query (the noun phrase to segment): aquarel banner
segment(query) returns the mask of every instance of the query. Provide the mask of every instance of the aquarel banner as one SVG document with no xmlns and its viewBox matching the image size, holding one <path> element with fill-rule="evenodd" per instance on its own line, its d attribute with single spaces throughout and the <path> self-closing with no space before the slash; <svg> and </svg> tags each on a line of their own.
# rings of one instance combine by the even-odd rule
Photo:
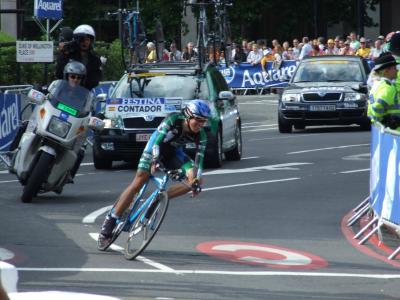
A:
<svg viewBox="0 0 400 300">
<path fill-rule="evenodd" d="M 400 148 L 400 136 L 394 135 L 387 132 L 383 131 L 382 127 L 372 126 L 371 141 L 371 160 L 370 183 L 370 203 L 375 212 L 384 219 L 400 226 L 400 176 L 398 175 L 400 171 L 400 156 L 399 152 Z"/>
<path fill-rule="evenodd" d="M 12 142 L 14 138 L 16 130 L 20 122 L 20 118 L 21 96 L 14 94 L 6 94 L 0 93 L 0 151 L 6 151 Z"/>
<path fill-rule="evenodd" d="M 235 89 L 245 88 L 252 89 L 263 87 L 283 87 L 287 85 L 287 81 L 291 78 L 296 68 L 296 61 L 283 61 L 279 67 L 274 67 L 272 62 L 268 62 L 266 68 L 267 75 L 263 75 L 261 64 L 258 64 L 254 66 L 248 63 L 232 64 L 228 67 L 221 66 L 218 70 L 222 73 L 230 88 Z"/>
</svg>

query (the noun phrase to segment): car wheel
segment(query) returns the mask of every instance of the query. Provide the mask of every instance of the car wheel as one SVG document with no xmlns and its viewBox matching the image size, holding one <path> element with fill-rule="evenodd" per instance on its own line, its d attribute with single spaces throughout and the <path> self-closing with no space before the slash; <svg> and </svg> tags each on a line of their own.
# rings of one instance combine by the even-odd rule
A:
<svg viewBox="0 0 400 300">
<path fill-rule="evenodd" d="M 364 131 L 368 131 L 371 130 L 371 124 L 370 120 L 367 120 L 359 124 L 360 125 L 360 129 Z"/>
<path fill-rule="evenodd" d="M 96 149 L 95 151 L 95 147 L 93 147 L 93 157 L 94 167 L 97 169 L 110 169 L 112 166 L 112 160 L 107 159 L 103 158 L 102 158 L 98 155 Z"/>
<path fill-rule="evenodd" d="M 235 147 L 231 150 L 227 151 L 225 154 L 225 156 L 227 160 L 236 161 L 241 159 L 242 155 L 242 142 L 241 129 L 240 124 L 237 124 L 235 134 L 235 139 L 236 143 Z"/>
<path fill-rule="evenodd" d="M 292 131 L 292 125 L 280 115 L 278 117 L 278 128 L 280 133 L 291 133 Z"/>
<path fill-rule="evenodd" d="M 218 130 L 215 136 L 211 139 L 210 140 L 208 144 L 208 150 L 207 152 L 211 155 L 207 155 L 206 158 L 205 163 L 206 161 L 206 166 L 212 168 L 218 168 L 222 167 L 223 154 L 222 149 L 222 137 L 221 130 Z"/>
</svg>

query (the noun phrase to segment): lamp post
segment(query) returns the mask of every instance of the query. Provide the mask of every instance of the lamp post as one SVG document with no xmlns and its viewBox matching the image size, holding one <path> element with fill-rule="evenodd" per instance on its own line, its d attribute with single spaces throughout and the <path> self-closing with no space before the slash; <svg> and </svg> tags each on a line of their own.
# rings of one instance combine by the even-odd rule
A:
<svg viewBox="0 0 400 300">
<path fill-rule="evenodd" d="M 360 37 L 364 36 L 364 19 L 365 5 L 364 0 L 356 0 L 357 8 L 357 30 L 360 36 Z"/>
</svg>

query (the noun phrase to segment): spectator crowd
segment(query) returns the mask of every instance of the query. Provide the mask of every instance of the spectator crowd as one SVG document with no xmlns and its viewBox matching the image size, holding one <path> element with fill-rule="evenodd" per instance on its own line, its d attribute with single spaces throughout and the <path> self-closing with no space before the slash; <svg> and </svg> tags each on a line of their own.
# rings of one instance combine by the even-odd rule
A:
<svg viewBox="0 0 400 300">
<path fill-rule="evenodd" d="M 389 33 L 386 36 L 380 35 L 374 40 L 363 37 L 357 38 L 356 32 L 351 32 L 345 39 L 340 36 L 333 38 L 326 39 L 322 37 L 311 39 L 304 37 L 300 40 L 295 38 L 291 41 L 285 41 L 282 43 L 277 39 L 273 39 L 270 46 L 263 40 L 256 41 L 249 41 L 245 38 L 239 43 L 233 43 L 230 57 L 226 58 L 224 51 L 209 49 L 209 60 L 219 63 L 224 63 L 227 58 L 233 63 L 238 64 L 244 62 L 254 65 L 261 64 L 263 69 L 267 62 L 271 61 L 278 64 L 282 61 L 287 60 L 300 60 L 307 56 L 334 55 L 354 55 L 373 60 L 379 57 L 382 53 L 387 52 L 389 41 L 394 32 Z M 177 44 L 173 42 L 168 49 L 164 49 L 161 61 L 179 61 L 188 62 L 197 59 L 198 55 L 193 42 L 189 42 L 182 50 L 178 50 Z M 154 50 L 154 43 L 149 43 L 148 48 L 150 56 L 146 62 L 154 62 L 155 60 L 152 50 Z"/>
</svg>

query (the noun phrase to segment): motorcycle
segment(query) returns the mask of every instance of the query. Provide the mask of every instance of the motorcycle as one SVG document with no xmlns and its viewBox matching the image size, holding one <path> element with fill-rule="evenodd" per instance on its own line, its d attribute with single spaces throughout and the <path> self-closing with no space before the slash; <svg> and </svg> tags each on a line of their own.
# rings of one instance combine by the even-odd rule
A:
<svg viewBox="0 0 400 300">
<path fill-rule="evenodd" d="M 73 178 L 83 158 L 87 143 L 86 138 L 89 129 L 100 130 L 105 126 L 103 121 L 91 115 L 94 97 L 90 91 L 81 86 L 72 86 L 65 80 L 56 80 L 49 87 L 47 95 L 33 89 L 29 92 L 28 97 L 31 103 L 35 105 L 26 128 L 12 156 L 8 172 L 15 174 L 23 186 L 21 201 L 29 204 L 37 194 L 52 191 L 60 194 L 65 184 L 73 182 Z"/>
</svg>

